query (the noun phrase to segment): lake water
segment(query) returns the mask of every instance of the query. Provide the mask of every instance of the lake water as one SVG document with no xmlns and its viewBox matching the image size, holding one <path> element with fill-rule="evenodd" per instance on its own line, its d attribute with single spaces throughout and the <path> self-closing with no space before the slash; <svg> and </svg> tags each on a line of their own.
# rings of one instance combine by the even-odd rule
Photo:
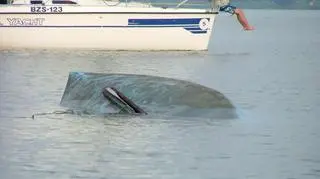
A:
<svg viewBox="0 0 320 179">
<path fill-rule="evenodd" d="M 320 59 L 320 11 L 278 10 L 245 10 L 249 21 L 256 27 L 256 31 L 248 32 L 243 31 L 235 18 L 222 13 L 218 18 L 208 52 L 134 52 L 39 50 L 17 50 L 1 51 L 0 68 L 0 179 L 57 179 L 73 178 L 96 179 L 168 178 L 205 179 L 316 179 L 320 178 Z M 31 120 L 30 116 L 35 113 L 55 111 L 61 109 L 59 105 L 70 71 L 113 73 L 127 73 L 160 76 L 188 80 L 221 91 L 236 106 L 239 118 L 226 120 L 216 119 L 149 119 L 136 117 L 130 118 L 106 118 L 71 115 L 44 115 Z"/>
</svg>

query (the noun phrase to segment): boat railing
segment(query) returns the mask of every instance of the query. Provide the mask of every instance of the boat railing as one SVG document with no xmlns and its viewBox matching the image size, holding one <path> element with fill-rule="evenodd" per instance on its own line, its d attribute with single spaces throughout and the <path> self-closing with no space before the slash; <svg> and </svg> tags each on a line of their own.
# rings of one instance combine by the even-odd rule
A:
<svg viewBox="0 0 320 179">
<path fill-rule="evenodd" d="M 77 5 L 92 6 L 96 5 L 115 6 L 125 6 L 127 7 L 143 5 L 145 7 L 152 7 L 173 8 L 197 8 L 197 9 L 201 8 L 208 9 L 208 8 L 213 9 L 214 7 L 213 0 L 7 0 L 7 4 L 13 4 L 11 5 L 17 4 L 22 5 L 20 4 L 30 5 L 39 4 L 46 5 L 50 5 L 54 4 L 55 5 L 60 4 Z"/>
<path fill-rule="evenodd" d="M 166 8 L 212 8 L 214 7 L 212 1 L 213 0 L 125 0 L 128 5 L 132 2 L 147 3 L 153 6 L 156 6 Z"/>
</svg>

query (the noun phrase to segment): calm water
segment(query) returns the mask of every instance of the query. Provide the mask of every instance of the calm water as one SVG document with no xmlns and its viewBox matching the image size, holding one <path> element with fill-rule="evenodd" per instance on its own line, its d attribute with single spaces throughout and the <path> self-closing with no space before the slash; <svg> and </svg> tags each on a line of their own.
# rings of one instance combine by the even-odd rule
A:
<svg viewBox="0 0 320 179">
<path fill-rule="evenodd" d="M 145 178 L 230 179 L 248 178 L 253 179 L 313 179 L 320 178 L 320 84 L 319 80 L 320 74 L 320 11 L 303 11 L 247 10 L 247 16 L 257 30 L 253 32 L 243 32 L 235 17 L 222 14 L 217 20 L 213 38 L 208 52 L 119 52 L 97 51 L 34 51 L 24 50 L 1 51 L 0 74 L 0 179 L 6 179 L 67 178 L 104 179 L 115 178 L 120 179 Z M 212 88 L 221 92 L 236 105 L 240 118 L 231 120 L 207 119 L 196 120 L 172 119 L 111 118 L 83 117 L 72 115 L 53 115 L 39 116 L 33 120 L 29 118 L 33 113 L 50 112 L 61 109 L 59 104 L 70 71 L 143 74 L 177 78 L 192 81 Z"/>
</svg>

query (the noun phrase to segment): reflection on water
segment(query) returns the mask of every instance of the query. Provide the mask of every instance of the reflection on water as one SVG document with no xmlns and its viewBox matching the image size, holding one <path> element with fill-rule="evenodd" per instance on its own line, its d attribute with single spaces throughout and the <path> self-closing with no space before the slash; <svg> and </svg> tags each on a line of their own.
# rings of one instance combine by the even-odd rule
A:
<svg viewBox="0 0 320 179">
<path fill-rule="evenodd" d="M 40 178 L 160 178 L 255 178 L 259 179 L 282 178 L 301 178 L 314 179 L 319 178 L 320 155 L 318 151 L 320 142 L 319 121 L 320 87 L 317 81 L 320 74 L 318 65 L 320 30 L 317 22 L 320 16 L 319 11 L 284 11 L 247 11 L 248 16 L 257 29 L 253 32 L 243 32 L 237 21 L 224 15 L 218 18 L 213 41 L 208 52 L 132 52 L 17 50 L 1 51 L 0 67 L 0 179 L 19 178 L 29 179 Z M 107 118 L 87 115 L 54 114 L 39 116 L 32 120 L 31 115 L 35 113 L 62 110 L 59 104 L 70 71 L 77 71 L 152 75 L 187 80 L 221 91 L 239 110 L 239 119 L 219 120 L 207 118 L 179 118 L 167 119 L 160 116 L 156 118 L 128 117 L 111 116 Z"/>
</svg>

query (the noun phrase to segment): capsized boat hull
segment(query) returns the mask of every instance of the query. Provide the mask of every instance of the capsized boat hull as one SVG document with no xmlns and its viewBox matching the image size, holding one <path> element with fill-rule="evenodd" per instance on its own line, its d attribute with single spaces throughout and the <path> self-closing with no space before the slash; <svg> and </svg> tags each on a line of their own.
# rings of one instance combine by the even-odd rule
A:
<svg viewBox="0 0 320 179">
<path fill-rule="evenodd" d="M 133 109 L 140 109 L 138 113 L 147 114 L 151 116 L 184 117 L 228 119 L 237 117 L 236 110 L 233 104 L 222 93 L 204 86 L 190 82 L 176 79 L 153 76 L 145 75 L 123 74 L 83 73 L 85 72 L 70 72 L 67 83 L 60 102 L 61 106 L 84 114 L 97 115 L 121 114 L 126 113 L 132 114 L 131 109 L 125 110 L 121 109 L 126 108 L 123 104 L 118 105 L 118 100 L 110 100 L 109 95 L 104 94 L 106 88 L 111 87 L 122 93 L 122 94 L 136 105 Z M 115 97 L 115 94 L 110 97 Z M 126 101 L 124 104 L 128 104 Z"/>
</svg>

